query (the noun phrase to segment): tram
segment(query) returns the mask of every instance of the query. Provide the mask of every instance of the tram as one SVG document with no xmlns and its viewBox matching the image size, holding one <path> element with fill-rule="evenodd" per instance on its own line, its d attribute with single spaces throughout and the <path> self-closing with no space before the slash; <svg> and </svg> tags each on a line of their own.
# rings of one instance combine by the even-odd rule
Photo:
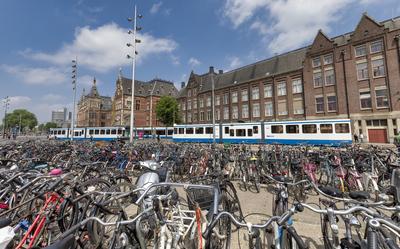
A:
<svg viewBox="0 0 400 249">
<path fill-rule="evenodd" d="M 174 125 L 173 142 L 184 142 L 209 143 L 214 141 L 214 133 L 216 143 L 235 143 L 258 144 L 285 144 L 292 145 L 296 144 L 313 145 L 322 145 L 337 146 L 352 143 L 352 136 L 350 119 L 333 119 L 329 120 L 316 120 L 294 121 L 264 122 L 240 123 L 221 123 L 215 125 L 215 134 L 213 131 L 213 126 L 210 124 Z"/>
</svg>

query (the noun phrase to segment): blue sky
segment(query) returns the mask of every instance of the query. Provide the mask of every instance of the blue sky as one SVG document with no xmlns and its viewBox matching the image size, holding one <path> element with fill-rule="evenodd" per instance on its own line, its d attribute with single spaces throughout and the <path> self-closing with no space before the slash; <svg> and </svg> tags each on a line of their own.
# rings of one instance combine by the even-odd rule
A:
<svg viewBox="0 0 400 249">
<path fill-rule="evenodd" d="M 396 0 L 198 0 L 163 0 L 159 1 L 105 0 L 28 0 L 12 1 L 0 0 L 0 98 L 11 96 L 11 110 L 17 108 L 26 108 L 36 114 L 41 122 L 49 121 L 52 110 L 72 106 L 71 60 L 78 56 L 78 96 L 80 96 L 83 88 L 90 89 L 93 77 L 97 77 L 100 93 L 104 95 L 113 96 L 117 76 L 120 67 L 125 77 L 131 77 L 130 61 L 125 57 L 129 50 L 125 45 L 132 38 L 126 33 L 131 25 L 126 18 L 132 16 L 134 3 L 138 6 L 139 12 L 145 17 L 138 22 L 142 29 L 140 36 L 142 42 L 138 47 L 138 61 L 136 69 L 136 79 L 149 80 L 156 77 L 172 81 L 179 87 L 181 81 L 186 81 L 192 69 L 201 74 L 206 72 L 211 65 L 217 69 L 230 70 L 270 57 L 277 54 L 304 46 L 312 42 L 319 28 L 331 36 L 353 31 L 364 11 L 379 21 L 400 16 L 400 1 Z"/>
</svg>

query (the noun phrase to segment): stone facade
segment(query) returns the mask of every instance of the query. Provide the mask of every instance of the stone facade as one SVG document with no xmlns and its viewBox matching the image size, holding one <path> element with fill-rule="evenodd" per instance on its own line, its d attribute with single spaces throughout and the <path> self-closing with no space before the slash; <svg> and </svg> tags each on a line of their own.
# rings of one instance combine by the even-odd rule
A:
<svg viewBox="0 0 400 249">
<path fill-rule="evenodd" d="M 135 110 L 134 115 L 135 118 L 134 123 L 134 127 L 151 127 L 164 126 L 156 117 L 156 106 L 159 100 L 163 96 L 169 96 L 176 97 L 178 92 L 178 91 L 172 82 L 159 79 L 153 79 L 153 80 L 146 82 L 135 80 L 135 101 L 134 106 Z M 112 124 L 115 126 L 130 126 L 132 84 L 132 80 L 122 77 L 121 72 L 116 82 L 116 89 L 113 102 L 112 113 Z"/>
<path fill-rule="evenodd" d="M 104 127 L 111 126 L 111 121 L 112 101 L 111 97 L 103 96 L 100 95 L 97 89 L 96 82 L 94 78 L 92 87 L 88 95 L 86 95 L 83 93 L 78 103 L 77 114 L 77 127 Z"/>
<path fill-rule="evenodd" d="M 364 14 L 353 32 L 329 39 L 322 31 L 318 32 L 312 44 L 304 48 L 292 51 L 227 72 L 215 72 L 212 66 L 207 74 L 199 75 L 192 72 L 186 85 L 180 92 L 178 97 L 183 123 L 212 123 L 212 105 L 215 105 L 215 118 L 217 123 L 221 122 L 226 123 L 237 122 L 342 118 L 351 118 L 354 134 L 364 134 L 364 140 L 372 142 L 391 142 L 394 136 L 400 129 L 400 18 L 379 22 Z M 211 88 L 213 83 L 215 87 L 215 99 L 213 104 Z"/>
</svg>

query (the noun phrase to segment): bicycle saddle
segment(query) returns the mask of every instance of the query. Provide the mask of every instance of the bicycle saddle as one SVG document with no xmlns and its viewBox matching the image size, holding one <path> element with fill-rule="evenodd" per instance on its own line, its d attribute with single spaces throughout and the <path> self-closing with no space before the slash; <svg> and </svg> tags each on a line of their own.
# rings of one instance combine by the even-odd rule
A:
<svg viewBox="0 0 400 249">
<path fill-rule="evenodd" d="M 329 186 L 320 186 L 319 189 L 324 193 L 331 196 L 335 197 L 339 197 L 339 198 L 343 197 L 343 192 L 340 190 L 336 188 Z"/>
<path fill-rule="evenodd" d="M 1 218 L 0 221 L 0 229 L 5 227 L 11 224 L 11 219 L 9 218 Z"/>
<path fill-rule="evenodd" d="M 278 176 L 273 176 L 273 179 L 277 181 L 287 183 L 292 182 L 292 179 L 288 177 L 277 175 Z"/>
<path fill-rule="evenodd" d="M 72 249 L 74 244 L 75 239 L 74 234 L 71 234 L 69 235 L 63 239 L 58 241 L 51 245 L 43 248 L 46 249 Z"/>
<path fill-rule="evenodd" d="M 370 194 L 368 192 L 364 191 L 352 191 L 349 193 L 349 197 L 356 200 L 366 200 L 370 198 Z"/>
</svg>

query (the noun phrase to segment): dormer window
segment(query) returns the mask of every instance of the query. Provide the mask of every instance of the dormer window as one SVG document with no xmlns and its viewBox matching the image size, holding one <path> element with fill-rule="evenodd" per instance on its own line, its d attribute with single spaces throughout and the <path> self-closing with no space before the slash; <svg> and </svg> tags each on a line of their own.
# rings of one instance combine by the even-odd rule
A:
<svg viewBox="0 0 400 249">
<path fill-rule="evenodd" d="M 313 67 L 317 67 L 321 66 L 321 62 L 320 57 L 316 57 L 312 59 L 312 63 Z"/>
</svg>

